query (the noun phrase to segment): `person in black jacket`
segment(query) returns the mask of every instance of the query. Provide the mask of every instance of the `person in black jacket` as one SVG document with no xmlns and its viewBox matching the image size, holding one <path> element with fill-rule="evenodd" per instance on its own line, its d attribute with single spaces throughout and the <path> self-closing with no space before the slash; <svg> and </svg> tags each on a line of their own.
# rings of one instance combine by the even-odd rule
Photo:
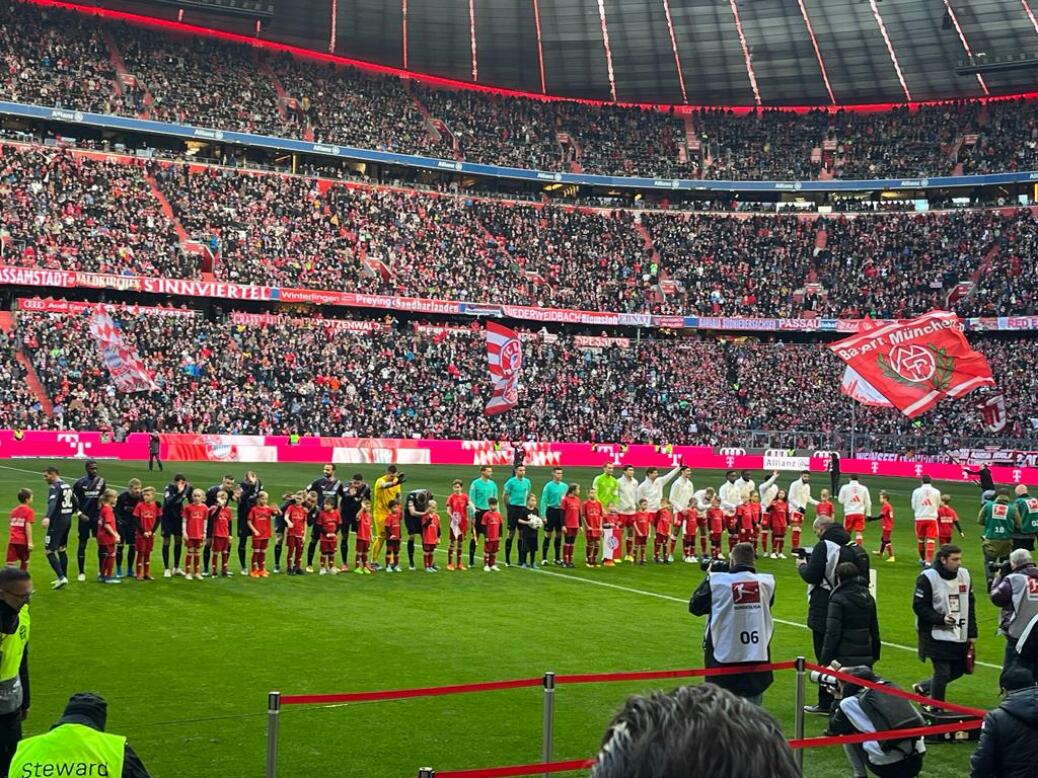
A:
<svg viewBox="0 0 1038 778">
<path fill-rule="evenodd" d="M 819 663 L 826 666 L 835 661 L 842 666 L 871 666 L 880 659 L 881 645 L 876 603 L 868 590 L 868 585 L 853 562 L 842 562 L 837 567 L 836 574 L 838 583 L 829 598 L 824 641 Z"/>
<path fill-rule="evenodd" d="M 821 662 L 827 622 L 829 597 L 836 584 L 836 567 L 842 562 L 854 563 L 862 577 L 867 579 L 869 575 L 869 558 L 861 547 L 852 543 L 849 533 L 841 526 L 828 517 L 821 517 L 814 520 L 813 529 L 819 540 L 807 558 L 800 557 L 796 559 L 800 576 L 808 585 L 809 605 L 807 624 L 812 633 L 815 656 L 817 661 Z M 828 716 L 833 700 L 830 690 L 820 684 L 818 688 L 818 705 L 805 707 L 806 712 Z"/>
<path fill-rule="evenodd" d="M 1001 684 L 1005 696 L 1000 706 L 985 716 L 979 744 L 970 761 L 970 778 L 1033 778 L 1038 768 L 1038 714 L 1038 687 L 1033 674 L 1025 668 L 1015 666 L 1003 674 Z"/>
<path fill-rule="evenodd" d="M 830 477 L 830 494 L 835 497 L 839 492 L 841 475 L 840 470 L 840 458 L 838 453 L 834 451 L 829 454 L 828 466 Z"/>
</svg>

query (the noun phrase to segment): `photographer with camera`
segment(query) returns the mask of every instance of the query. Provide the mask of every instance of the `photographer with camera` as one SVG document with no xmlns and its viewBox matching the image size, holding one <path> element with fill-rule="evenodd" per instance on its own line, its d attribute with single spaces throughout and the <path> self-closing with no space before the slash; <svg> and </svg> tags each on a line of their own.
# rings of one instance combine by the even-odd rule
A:
<svg viewBox="0 0 1038 778">
<path fill-rule="evenodd" d="M 987 713 L 985 717 L 977 749 L 970 759 L 970 778 L 1033 778 L 1038 764 L 1038 740 L 1033 736 L 1038 729 L 1038 689 L 1034 675 L 1024 668 L 1017 666 L 1003 671 L 1000 683 L 1004 699 L 999 707 Z"/>
<path fill-rule="evenodd" d="M 923 717 L 909 701 L 878 690 L 867 688 L 849 681 L 838 680 L 833 691 L 837 701 L 833 708 L 827 731 L 831 735 L 849 735 L 920 727 L 926 725 Z M 880 778 L 913 778 L 921 773 L 925 745 L 923 737 L 889 740 L 870 740 L 860 743 L 846 744 L 844 748 L 855 778 L 865 778 L 869 771 Z M 842 672 L 860 679 L 897 689 L 896 685 L 878 676 L 867 666 L 839 668 Z M 820 676 L 819 685 L 832 685 L 830 676 Z"/>
<path fill-rule="evenodd" d="M 730 555 L 730 565 L 716 560 L 706 566 L 707 576 L 690 598 L 689 610 L 693 615 L 709 617 L 704 637 L 704 660 L 707 668 L 770 663 L 770 644 L 773 632 L 771 608 L 774 601 L 775 581 L 773 575 L 757 573 L 754 567 L 754 549 L 751 543 L 737 543 Z M 773 683 L 773 675 L 771 671 L 709 677 L 708 681 L 758 705 L 762 704 L 763 694 Z"/>
<path fill-rule="evenodd" d="M 920 694 L 944 701 L 947 684 L 959 678 L 969 670 L 968 658 L 972 656 L 978 633 L 976 620 L 974 596 L 969 572 L 962 564 L 962 549 L 954 545 L 945 545 L 938 549 L 932 567 L 923 571 L 917 579 L 913 602 L 913 610 L 916 616 L 920 661 L 930 659 L 933 666 L 932 678 L 913 685 L 913 690 Z"/>
<path fill-rule="evenodd" d="M 819 541 L 810 551 L 798 550 L 796 562 L 800 576 L 808 585 L 809 606 L 807 625 L 812 632 L 815 657 L 821 664 L 825 639 L 830 595 L 837 583 L 836 573 L 837 565 L 843 562 L 854 563 L 861 576 L 867 579 L 869 575 L 869 561 L 866 552 L 851 540 L 849 533 L 831 518 L 822 516 L 816 519 L 812 527 Z M 824 686 L 819 686 L 817 705 L 804 707 L 806 712 L 828 716 L 833 700 L 831 693 Z"/>
<path fill-rule="evenodd" d="M 1000 631 L 1007 637 L 1003 663 L 1003 672 L 1007 671 L 1015 664 L 1026 666 L 1032 673 L 1036 672 L 1033 661 L 1022 659 L 1017 651 L 1017 643 L 1027 628 L 1038 616 L 1038 567 L 1034 564 L 1030 550 L 1019 548 L 1010 553 L 1009 561 L 995 572 L 989 597 L 993 604 L 1002 608 Z"/>
</svg>

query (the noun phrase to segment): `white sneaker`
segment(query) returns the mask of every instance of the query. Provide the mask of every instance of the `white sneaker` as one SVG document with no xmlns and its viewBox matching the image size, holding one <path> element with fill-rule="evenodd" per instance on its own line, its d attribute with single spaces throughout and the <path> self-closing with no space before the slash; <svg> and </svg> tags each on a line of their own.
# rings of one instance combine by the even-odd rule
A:
<svg viewBox="0 0 1038 778">
<path fill-rule="evenodd" d="M 52 582 L 52 588 L 56 590 L 66 587 L 68 584 L 68 580 L 65 576 Z"/>
<path fill-rule="evenodd" d="M 693 564 L 697 563 L 698 559 L 695 555 L 691 555 L 684 560 L 688 563 Z"/>
<path fill-rule="evenodd" d="M 549 563 L 547 559 L 542 559 L 540 563 L 541 566 L 547 566 Z"/>
<path fill-rule="evenodd" d="M 328 570 L 327 569 L 322 567 L 320 570 L 319 575 L 323 576 L 328 574 Z"/>
<path fill-rule="evenodd" d="M 340 572 L 338 568 L 333 566 L 333 567 L 328 570 L 330 571 L 328 571 L 330 575 L 336 575 Z"/>
<path fill-rule="evenodd" d="M 671 554 L 669 554 L 667 558 L 667 560 L 669 563 L 673 563 L 674 561 L 674 556 Z"/>
<path fill-rule="evenodd" d="M 272 571 L 272 574 L 280 574 L 281 570 L 279 566 L 275 566 Z M 312 573 L 312 569 L 308 571 Z"/>
<path fill-rule="evenodd" d="M 83 573 L 79 573 L 77 577 L 77 581 L 80 582 L 85 582 L 86 580 L 86 575 Z"/>
<path fill-rule="evenodd" d="M 193 580 L 194 576 L 190 573 L 188 573 L 184 576 L 186 580 Z"/>
<path fill-rule="evenodd" d="M 781 559 L 787 559 L 787 556 L 783 553 L 779 553 L 778 558 Z"/>
<path fill-rule="evenodd" d="M 499 566 L 495 564 L 490 569 L 491 571 L 496 572 L 500 572 L 500 570 Z"/>
<path fill-rule="evenodd" d="M 248 576 L 249 575 L 249 571 L 245 569 L 243 569 L 240 571 L 240 575 L 244 576 Z"/>
<path fill-rule="evenodd" d="M 484 565 L 483 567 L 483 571 L 486 572 L 490 572 L 492 568 L 488 565 Z"/>
<path fill-rule="evenodd" d="M 306 574 L 307 573 L 313 573 L 314 571 L 313 567 L 311 565 L 307 565 L 305 569 Z M 275 572 L 279 572 L 276 569 Z"/>
<path fill-rule="evenodd" d="M 164 570 L 163 575 L 164 578 L 171 578 L 173 574 L 173 571 L 168 568 Z"/>
<path fill-rule="evenodd" d="M 184 570 L 180 568 L 176 568 L 173 573 L 175 576 L 179 576 L 181 577 L 185 576 L 185 572 Z"/>
</svg>

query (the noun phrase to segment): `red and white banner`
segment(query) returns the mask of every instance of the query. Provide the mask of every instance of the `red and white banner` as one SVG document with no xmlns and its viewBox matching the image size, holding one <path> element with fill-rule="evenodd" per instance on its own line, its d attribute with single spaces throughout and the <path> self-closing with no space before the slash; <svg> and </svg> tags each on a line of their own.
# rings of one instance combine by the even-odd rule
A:
<svg viewBox="0 0 1038 778">
<path fill-rule="evenodd" d="M 485 407 L 485 415 L 495 415 L 510 410 L 518 403 L 518 386 L 522 365 L 522 346 L 518 335 L 514 330 L 489 321 L 486 326 L 486 339 L 489 370 L 491 378 L 492 394 Z"/>
<path fill-rule="evenodd" d="M 89 329 L 99 349 L 103 361 L 107 368 L 118 391 L 128 393 L 154 390 L 158 388 L 152 379 L 136 352 L 128 347 L 123 339 L 122 334 L 108 313 L 97 309 L 90 318 Z"/>
<path fill-rule="evenodd" d="M 307 328 L 322 327 L 340 331 L 367 333 L 385 330 L 384 323 L 377 321 L 330 319 L 315 317 L 306 318 L 276 315 L 265 313 L 249 313 L 234 311 L 231 316 L 232 323 L 250 327 L 265 326 L 305 327 Z"/>
<path fill-rule="evenodd" d="M 831 350 L 881 395 L 908 417 L 913 418 L 929 410 L 944 397 L 958 398 L 979 387 L 994 385 L 990 367 L 982 354 L 971 349 L 964 336 L 957 316 L 951 312 L 933 311 L 906 323 L 896 322 L 873 328 L 829 345 Z"/>
<path fill-rule="evenodd" d="M 630 347 L 630 339 L 623 337 L 591 336 L 579 336 L 574 336 L 574 344 L 576 348 L 599 349 L 604 349 L 614 347 L 626 350 Z"/>
<path fill-rule="evenodd" d="M 124 312 L 134 315 L 151 315 L 189 318 L 199 316 L 199 311 L 192 309 L 184 309 L 172 307 L 118 304 L 92 303 L 76 301 L 56 300 L 52 298 L 18 298 L 17 303 L 18 310 L 60 314 L 79 314 L 97 309 L 112 312 Z"/>
<path fill-rule="evenodd" d="M 1005 428 L 1007 421 L 1007 414 L 1004 394 L 1000 391 L 987 394 L 977 402 L 977 408 L 981 416 L 985 431 L 992 433 L 998 433 Z"/>
<path fill-rule="evenodd" d="M 623 555 L 623 549 L 622 545 L 623 541 L 622 530 L 616 527 L 603 528 L 603 535 L 601 544 L 601 548 L 603 561 L 609 561 L 621 559 Z"/>
</svg>

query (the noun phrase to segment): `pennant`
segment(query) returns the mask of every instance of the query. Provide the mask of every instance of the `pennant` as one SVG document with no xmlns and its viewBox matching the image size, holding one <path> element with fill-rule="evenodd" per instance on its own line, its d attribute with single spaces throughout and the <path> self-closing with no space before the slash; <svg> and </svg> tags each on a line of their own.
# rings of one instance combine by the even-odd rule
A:
<svg viewBox="0 0 1038 778">
<path fill-rule="evenodd" d="M 486 329 L 487 354 L 492 390 L 491 397 L 485 407 L 485 415 L 494 415 L 508 411 L 517 404 L 519 377 L 522 365 L 522 346 L 518 334 L 513 330 L 493 322 L 487 322 Z"/>
<path fill-rule="evenodd" d="M 118 391 L 128 393 L 154 390 L 158 388 L 136 352 L 128 347 L 110 315 L 99 308 L 91 315 L 89 329 L 101 354 L 102 360 L 106 366 Z"/>
<path fill-rule="evenodd" d="M 981 386 L 995 386 L 989 364 L 984 356 L 970 347 L 963 334 L 959 318 L 952 312 L 932 311 L 913 320 L 893 322 L 867 330 L 829 345 L 830 349 L 861 378 L 856 390 L 864 394 L 862 386 L 866 384 L 909 418 L 913 418 L 929 410 L 944 397 L 958 398 Z"/>
</svg>

